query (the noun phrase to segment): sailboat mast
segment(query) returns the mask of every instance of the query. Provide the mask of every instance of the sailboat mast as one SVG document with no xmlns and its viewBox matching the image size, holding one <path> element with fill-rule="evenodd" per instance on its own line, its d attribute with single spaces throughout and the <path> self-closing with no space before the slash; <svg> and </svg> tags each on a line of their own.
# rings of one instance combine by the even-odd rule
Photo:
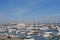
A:
<svg viewBox="0 0 60 40">
<path fill-rule="evenodd" d="M 37 15 L 36 17 L 36 31 L 37 29 Z"/>
</svg>

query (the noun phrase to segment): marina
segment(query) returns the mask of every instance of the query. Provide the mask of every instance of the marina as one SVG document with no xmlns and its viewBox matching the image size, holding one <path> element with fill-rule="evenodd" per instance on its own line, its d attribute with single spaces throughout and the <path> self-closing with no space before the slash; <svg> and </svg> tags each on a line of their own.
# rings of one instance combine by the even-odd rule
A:
<svg viewBox="0 0 60 40">
<path fill-rule="evenodd" d="M 21 23 L 20 23 L 19 27 L 17 25 L 14 25 L 14 28 L 13 25 L 11 27 L 9 25 L 7 27 L 2 25 L 0 26 L 0 35 L 4 35 L 8 37 L 10 37 L 13 38 L 14 37 L 15 38 L 15 37 L 20 39 L 23 39 L 23 40 L 49 40 L 50 39 L 52 40 L 54 39 L 54 40 L 57 40 L 60 35 L 60 30 L 59 29 L 60 27 L 55 25 L 54 26 L 50 26 L 50 23 L 48 27 L 43 25 L 43 26 L 39 26 L 40 24 L 36 26 L 34 24 L 33 26 L 28 26 L 28 27 L 35 27 L 35 28 L 28 28 L 26 26 L 24 27 L 21 26 Z M 21 27 L 21 28 L 18 28 Z M 24 26 L 24 25 L 22 24 Z M 46 24 L 45 25 L 46 25 Z M 54 27 L 55 26 L 55 27 Z"/>
<path fill-rule="evenodd" d="M 60 0 L 0 0 L 0 40 L 60 40 Z"/>
</svg>

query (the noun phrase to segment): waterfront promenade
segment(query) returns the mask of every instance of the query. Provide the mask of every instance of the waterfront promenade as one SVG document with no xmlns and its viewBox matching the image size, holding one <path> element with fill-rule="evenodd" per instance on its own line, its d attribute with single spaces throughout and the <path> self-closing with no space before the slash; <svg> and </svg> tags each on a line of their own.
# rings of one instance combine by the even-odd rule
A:
<svg viewBox="0 0 60 40">
<path fill-rule="evenodd" d="M 9 38 L 5 35 L 0 35 L 0 40 L 25 40 L 23 39 L 12 37 Z"/>
</svg>

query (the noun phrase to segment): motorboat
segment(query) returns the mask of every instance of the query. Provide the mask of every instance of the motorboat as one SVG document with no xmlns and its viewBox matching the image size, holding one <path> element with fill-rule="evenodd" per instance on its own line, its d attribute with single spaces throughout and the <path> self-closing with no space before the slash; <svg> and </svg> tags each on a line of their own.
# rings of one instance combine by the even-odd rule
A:
<svg viewBox="0 0 60 40">
<path fill-rule="evenodd" d="M 33 38 L 29 38 L 31 39 L 23 39 L 26 40 L 36 40 Z"/>
</svg>

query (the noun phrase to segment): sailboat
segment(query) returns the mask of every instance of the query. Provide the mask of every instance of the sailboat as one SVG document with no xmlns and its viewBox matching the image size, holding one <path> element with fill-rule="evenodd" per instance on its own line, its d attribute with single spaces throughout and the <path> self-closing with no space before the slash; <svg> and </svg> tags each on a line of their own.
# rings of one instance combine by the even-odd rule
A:
<svg viewBox="0 0 60 40">
<path fill-rule="evenodd" d="M 33 33 L 34 35 L 34 30 L 31 29 L 33 29 L 33 25 L 32 24 L 28 27 L 30 28 L 26 28 L 30 31 L 26 33 L 27 35 L 25 39 L 23 40 L 34 40 L 36 39 L 32 38 Z"/>
<path fill-rule="evenodd" d="M 37 15 L 36 17 L 36 22 L 35 26 L 36 26 L 34 29 L 34 33 L 36 36 L 40 36 L 41 35 L 38 30 L 37 19 Z"/>
</svg>

